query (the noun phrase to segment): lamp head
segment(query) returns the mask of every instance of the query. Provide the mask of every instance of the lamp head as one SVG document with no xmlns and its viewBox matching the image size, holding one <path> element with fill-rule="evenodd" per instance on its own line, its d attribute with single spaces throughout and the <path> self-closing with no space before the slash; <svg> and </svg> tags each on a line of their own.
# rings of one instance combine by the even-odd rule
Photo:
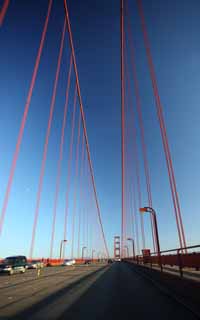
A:
<svg viewBox="0 0 200 320">
<path fill-rule="evenodd" d="M 148 212 L 148 208 L 146 207 L 142 207 L 144 208 L 139 208 L 140 213 L 143 213 Z"/>
</svg>

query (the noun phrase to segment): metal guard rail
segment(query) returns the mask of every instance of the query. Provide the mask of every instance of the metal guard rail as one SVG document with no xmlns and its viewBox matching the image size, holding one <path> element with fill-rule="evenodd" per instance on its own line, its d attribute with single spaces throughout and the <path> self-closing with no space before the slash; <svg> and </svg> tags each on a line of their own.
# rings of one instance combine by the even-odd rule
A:
<svg viewBox="0 0 200 320">
<path fill-rule="evenodd" d="M 200 251 L 197 251 L 189 253 L 184 253 L 189 251 L 188 250 L 200 248 L 200 245 L 196 245 L 194 246 L 190 246 L 183 248 L 179 248 L 161 251 L 160 250 L 160 255 L 156 252 L 150 253 L 150 255 L 148 256 L 138 255 L 134 257 L 130 258 L 128 258 L 122 259 L 125 261 L 134 262 L 138 264 L 150 264 L 152 268 L 152 264 L 159 265 L 160 267 L 161 273 L 163 270 L 163 266 L 167 265 L 172 266 L 176 266 L 179 268 L 180 276 L 183 277 L 183 268 L 194 268 L 198 271 L 200 268 Z M 172 254 L 170 253 L 175 252 L 177 253 Z M 169 253 L 171 254 L 166 254 Z"/>
</svg>

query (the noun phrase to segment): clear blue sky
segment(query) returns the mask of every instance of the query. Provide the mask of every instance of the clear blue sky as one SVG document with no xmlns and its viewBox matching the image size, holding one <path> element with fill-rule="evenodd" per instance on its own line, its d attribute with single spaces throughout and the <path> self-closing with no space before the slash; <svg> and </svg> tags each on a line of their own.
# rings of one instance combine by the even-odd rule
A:
<svg viewBox="0 0 200 320">
<path fill-rule="evenodd" d="M 159 1 L 143 0 L 144 8 L 161 99 L 163 107 L 172 155 L 188 245 L 199 243 L 199 213 L 200 175 L 199 128 L 200 114 L 199 110 L 200 98 L 200 47 L 199 36 L 200 22 L 199 18 L 200 4 L 198 0 L 177 0 Z M 121 233 L 121 202 L 120 107 L 120 52 L 119 1 L 68 0 L 82 94 L 94 171 L 105 232 L 111 254 L 113 249 L 113 236 Z M 28 254 L 32 229 L 38 179 L 48 115 L 60 35 L 64 19 L 62 0 L 54 2 L 49 28 L 26 126 L 2 235 L 0 241 L 0 256 L 21 253 Z M 0 123 L 0 203 L 2 204 L 9 171 L 21 119 L 29 86 L 35 58 L 47 8 L 48 1 L 21 1 L 12 1 L 0 32 L 0 108 L 1 112 Z M 142 37 L 135 1 L 131 7 L 135 38 L 137 66 L 148 150 L 154 207 L 157 211 L 161 245 L 162 249 L 177 247 L 178 242 L 167 173 L 155 108 Z M 66 67 L 65 62 L 69 56 L 69 49 L 66 41 L 65 50 L 65 58 L 62 62 L 62 70 L 59 84 L 49 148 L 34 255 L 39 256 L 47 256 L 49 251 L 49 241 L 58 152 L 66 77 Z M 64 190 L 66 178 L 66 161 L 63 166 L 63 172 L 59 202 L 55 249 L 55 256 L 59 246 L 63 224 Z M 149 220 L 148 215 L 145 219 L 145 228 L 147 239 L 147 246 L 151 247 Z M 148 204 L 141 163 L 143 205 Z M 67 159 L 66 148 L 63 159 Z"/>
</svg>

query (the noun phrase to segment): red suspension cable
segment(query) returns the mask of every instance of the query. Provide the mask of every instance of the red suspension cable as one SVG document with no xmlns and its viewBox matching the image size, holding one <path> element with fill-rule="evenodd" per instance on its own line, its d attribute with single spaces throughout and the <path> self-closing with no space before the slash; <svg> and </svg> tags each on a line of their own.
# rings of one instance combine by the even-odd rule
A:
<svg viewBox="0 0 200 320">
<path fill-rule="evenodd" d="M 77 96 L 77 89 L 75 85 L 74 99 L 73 106 L 72 122 L 71 131 L 70 143 L 69 152 L 68 162 L 67 173 L 66 196 L 65 210 L 64 225 L 64 232 L 63 239 L 67 240 L 66 239 L 67 231 L 67 226 L 68 210 L 68 206 L 70 187 L 71 171 L 71 167 L 73 152 L 74 137 L 75 119 L 76 112 Z M 63 251 L 64 253 L 65 251 L 65 246 Z"/>
<path fill-rule="evenodd" d="M 52 258 L 53 254 L 53 250 L 55 231 L 56 218 L 57 212 L 57 208 L 58 198 L 60 186 L 61 172 L 61 168 L 63 156 L 64 137 L 65 133 L 66 122 L 68 106 L 69 94 L 71 80 L 72 62 L 72 58 L 70 58 L 70 62 L 68 76 L 66 92 L 65 103 L 64 110 L 62 127 L 60 144 L 59 157 L 57 171 L 56 183 L 56 187 L 54 201 L 53 214 L 52 233 L 51 237 L 50 254 L 50 258 Z M 65 25 L 65 31 L 66 29 L 66 23 Z M 63 36 L 63 40 L 64 42 L 64 38 Z"/>
<path fill-rule="evenodd" d="M 85 161 L 84 176 L 84 203 L 85 201 L 84 210 L 84 238 L 83 245 L 87 247 L 87 252 L 88 250 L 88 160 L 86 156 Z"/>
<path fill-rule="evenodd" d="M 0 27 L 2 26 L 4 18 L 5 18 L 6 12 L 7 12 L 10 0 L 4 0 L 3 6 L 2 7 L 0 11 Z"/>
<path fill-rule="evenodd" d="M 133 216 L 135 223 L 135 228 L 136 240 L 136 244 L 138 255 L 140 254 L 139 236 L 138 225 L 137 216 L 137 212 L 136 199 L 135 184 L 133 180 L 132 188 L 132 192 L 130 193 L 134 196 L 132 197 L 133 205 Z"/>
<path fill-rule="evenodd" d="M 132 138 L 133 144 L 134 159 L 135 164 L 136 176 L 137 185 L 138 197 L 138 201 L 139 207 L 142 207 L 142 203 L 141 190 L 140 176 L 139 172 L 140 172 L 139 166 L 139 162 L 137 146 L 137 137 L 135 123 L 135 119 L 133 107 L 131 109 L 130 107 L 132 121 L 133 135 L 133 140 Z M 145 239 L 144 224 L 143 215 L 140 214 L 141 233 L 142 237 L 142 244 L 143 250 L 145 247 Z M 127 75 L 128 90 L 127 91 L 129 99 L 129 101 L 131 101 L 132 106 L 133 104 L 131 92 L 130 83 L 129 73 L 127 71 L 127 64 L 125 59 L 125 66 L 126 66 L 125 70 Z"/>
<path fill-rule="evenodd" d="M 72 241 L 71 254 L 71 258 L 74 258 L 74 242 L 75 224 L 76 210 L 77 194 L 77 190 L 79 186 L 78 185 L 78 178 L 79 160 L 79 153 L 80 139 L 81 121 L 81 115 L 79 112 L 78 130 L 78 135 L 76 149 L 75 169 L 75 173 L 74 182 L 75 180 L 74 186 L 75 184 L 74 191 L 74 199 L 73 204 L 72 221 Z"/>
<path fill-rule="evenodd" d="M 134 170 L 134 163 L 131 156 L 133 154 L 131 153 L 132 147 L 131 143 L 132 141 L 132 116 L 129 114 L 129 110 L 131 106 L 129 93 L 129 91 L 127 95 L 126 89 L 125 94 L 125 106 L 126 126 L 126 139 L 125 137 L 126 144 L 125 148 L 126 152 L 126 157 L 125 155 L 126 163 L 126 179 L 125 177 L 126 183 L 126 189 L 125 193 L 127 198 L 126 205 L 126 221 L 125 221 L 127 233 L 125 237 L 125 239 L 129 238 L 133 230 L 133 211 L 131 197 L 131 192 L 132 174 Z M 126 84 L 127 74 L 127 67 L 126 54 L 125 56 L 125 82 Z M 132 226 L 131 231 L 131 233 L 128 229 Z M 130 221 L 127 220 L 130 219 Z"/>
<path fill-rule="evenodd" d="M 149 168 L 147 154 L 147 146 L 146 148 L 144 129 L 142 113 L 141 102 L 139 90 L 139 85 L 137 75 L 135 60 L 135 51 L 132 39 L 133 37 L 131 31 L 130 17 L 128 13 L 128 6 L 125 6 L 126 10 L 125 10 L 128 22 L 128 39 L 127 39 L 130 45 L 131 55 L 131 62 L 133 77 L 134 83 L 134 87 L 136 98 L 136 104 L 139 121 L 140 132 L 142 144 L 142 150 L 144 163 L 144 167 L 146 182 L 147 191 L 148 199 L 148 204 L 151 208 L 153 206 L 152 201 L 151 183 L 150 178 Z M 155 253 L 155 247 L 156 243 L 155 238 L 155 233 L 153 221 L 153 217 L 151 215 L 151 227 L 153 243 L 154 251 Z"/>
<path fill-rule="evenodd" d="M 121 237 L 121 254 L 123 258 L 124 247 L 124 243 L 125 213 L 125 97 L 124 76 L 124 2 L 125 1 L 121 0 L 121 155 L 122 185 L 122 200 L 121 198 L 122 204 L 122 216 Z"/>
<path fill-rule="evenodd" d="M 82 224 L 83 231 L 82 236 L 82 244 L 85 245 L 86 237 L 86 172 L 87 156 L 85 151 L 83 161 L 83 169 L 82 188 L 82 201 L 83 207 L 82 205 L 83 210 L 82 215 L 83 215 Z"/>
<path fill-rule="evenodd" d="M 165 123 L 163 114 L 163 110 L 160 99 L 156 78 L 155 72 L 152 59 L 149 40 L 145 21 L 143 9 L 141 0 L 137 0 L 142 26 L 143 35 L 149 67 L 152 84 L 153 89 L 156 102 L 157 113 L 160 125 L 161 133 L 166 160 L 169 177 L 172 196 L 173 201 L 178 232 L 180 245 L 182 247 L 186 247 L 186 243 L 184 230 L 181 213 L 179 199 L 176 184 L 173 167 L 172 161 L 167 135 Z"/>
<path fill-rule="evenodd" d="M 81 156 L 80 173 L 80 177 L 79 200 L 79 225 L 78 240 L 77 257 L 81 256 L 80 255 L 80 243 L 81 235 L 80 237 L 81 229 L 81 214 L 82 210 L 81 205 L 83 206 L 83 191 L 82 193 L 83 185 L 82 187 L 83 180 L 83 176 L 84 158 L 85 154 L 84 153 L 84 134 L 82 134 L 82 143 Z"/>
<path fill-rule="evenodd" d="M 75 54 L 71 29 L 68 11 L 67 4 L 66 0 L 64 0 L 64 6 L 66 19 L 68 28 L 70 44 L 72 53 L 74 68 L 76 79 L 77 90 L 79 99 L 79 105 L 80 107 L 82 120 L 84 133 L 86 145 L 88 160 L 89 162 L 90 172 L 92 179 L 93 188 L 95 196 L 95 200 L 98 212 L 98 215 L 101 227 L 101 231 L 103 236 L 105 249 L 108 257 L 109 257 L 109 254 L 107 244 L 103 227 L 100 209 L 97 194 L 95 182 L 93 169 L 92 164 L 88 139 L 87 133 L 86 124 L 83 106 L 81 95 L 79 80 Z"/>
<path fill-rule="evenodd" d="M 77 258 L 81 257 L 80 256 L 80 235 L 81 221 L 81 215 L 79 211 L 78 227 L 78 234 L 77 249 Z"/>
<path fill-rule="evenodd" d="M 35 64 L 31 81 L 25 106 L 24 113 L 22 119 L 20 128 L 17 140 L 17 142 L 13 158 L 10 171 L 8 182 L 5 195 L 1 212 L 0 223 L 0 235 L 2 232 L 2 230 L 6 212 L 7 207 L 10 193 L 12 185 L 14 175 L 17 161 L 23 136 L 23 134 L 29 109 L 31 101 L 33 91 L 36 79 L 42 53 L 46 36 L 48 24 L 52 6 L 52 0 L 49 0 L 48 10 L 47 13 L 41 39 L 40 44 L 37 55 Z"/>
<path fill-rule="evenodd" d="M 47 129 L 44 147 L 43 153 L 42 162 L 39 180 L 39 184 L 38 188 L 36 204 L 34 222 L 33 227 L 31 244 L 30 251 L 30 258 L 32 258 L 34 248 L 35 236 L 37 225 L 39 213 L 41 196 L 43 184 L 47 154 L 48 149 L 49 137 L 50 135 L 53 116 L 54 111 L 57 88 L 60 71 L 60 69 L 62 57 L 64 43 L 65 25 L 64 26 L 63 35 L 62 35 L 59 53 L 57 65 L 55 78 L 54 83 L 53 91 L 50 108 L 50 112 L 49 116 Z"/>
</svg>

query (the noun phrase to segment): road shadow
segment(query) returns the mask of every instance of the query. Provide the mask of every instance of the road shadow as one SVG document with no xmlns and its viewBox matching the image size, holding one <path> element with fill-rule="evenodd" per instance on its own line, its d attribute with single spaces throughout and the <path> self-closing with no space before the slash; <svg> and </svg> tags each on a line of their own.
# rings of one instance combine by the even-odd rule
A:
<svg viewBox="0 0 200 320">
<path fill-rule="evenodd" d="M 192 320 L 200 318 L 195 316 L 190 310 L 155 285 L 145 276 L 139 272 L 137 267 L 129 264 L 116 262 L 110 267 L 102 268 L 97 270 L 66 286 L 60 290 L 50 295 L 39 302 L 34 304 L 30 307 L 10 318 L 0 318 L 0 320 L 16 319 L 25 320 L 86 320 L 139 319 L 141 320 L 151 318 L 156 320 L 183 319 Z M 151 278 L 155 279 L 154 273 L 151 273 Z M 168 276 L 167 283 L 169 283 L 169 274 Z M 97 273 L 101 271 L 97 277 Z"/>
<path fill-rule="evenodd" d="M 67 294 L 75 287 L 82 284 L 88 280 L 92 277 L 96 275 L 99 271 L 104 269 L 108 267 L 107 266 L 103 266 L 103 267 L 97 270 L 96 270 L 89 274 L 84 276 L 80 279 L 55 292 L 29 307 L 18 313 L 17 313 L 13 316 L 2 318 L 0 316 L 0 320 L 6 320 L 10 319 L 19 320 L 28 320 L 28 319 L 33 317 L 34 319 L 34 315 L 37 315 L 37 320 L 38 318 L 39 320 L 38 314 L 45 308 L 49 306 L 49 313 L 51 313 L 51 307 L 50 307 L 53 302 L 54 304 L 56 300 L 61 298 Z M 40 318 L 45 320 L 48 319 L 48 314 L 46 318 Z"/>
<path fill-rule="evenodd" d="M 118 294 L 118 279 L 120 282 L 120 270 L 116 264 L 114 265 L 104 273 L 86 290 L 82 296 L 73 303 L 70 307 L 66 309 L 63 313 L 57 320 L 82 320 L 88 319 L 86 320 L 118 319 L 120 316 L 119 310 L 121 309 L 119 304 L 117 307 L 118 301 L 116 301 Z M 127 319 L 124 311 L 121 319 Z"/>
<path fill-rule="evenodd" d="M 146 319 L 151 318 L 157 320 L 164 319 L 162 320 L 177 319 L 200 319 L 197 315 L 197 313 L 191 313 L 189 309 L 175 300 L 170 295 L 163 292 L 155 286 L 147 279 L 142 276 L 137 274 L 134 266 L 127 265 L 123 263 L 115 263 L 112 267 L 91 285 L 86 292 L 67 309 L 63 313 L 57 320 L 80 320 L 85 319 L 89 320 L 136 319 Z M 157 298 L 160 300 L 156 304 Z"/>
</svg>

